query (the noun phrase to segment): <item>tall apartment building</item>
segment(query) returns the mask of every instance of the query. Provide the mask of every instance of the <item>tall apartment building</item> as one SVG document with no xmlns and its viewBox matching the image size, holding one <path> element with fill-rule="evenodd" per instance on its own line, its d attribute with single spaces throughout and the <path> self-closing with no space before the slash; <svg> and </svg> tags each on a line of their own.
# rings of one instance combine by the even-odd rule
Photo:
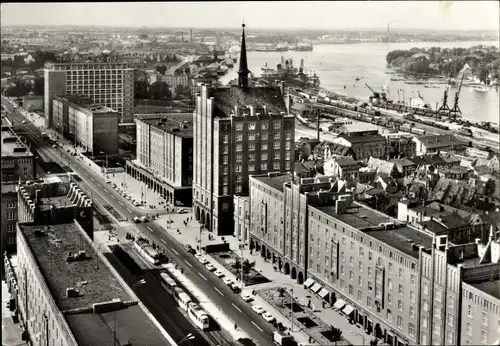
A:
<svg viewBox="0 0 500 346">
<path fill-rule="evenodd" d="M 134 115 L 134 70 L 124 63 L 46 63 L 44 70 L 44 104 L 45 110 L 46 126 L 52 128 L 56 125 L 53 118 L 53 100 L 56 95 L 70 94 L 71 95 L 84 95 L 90 98 L 94 102 L 110 108 L 120 113 L 121 116 L 120 123 L 133 123 Z"/>
<path fill-rule="evenodd" d="M 171 114 L 165 116 L 151 117 L 145 116 L 135 119 L 137 132 L 136 149 L 136 160 L 127 161 L 126 172 L 133 177 L 145 183 L 156 192 L 162 195 L 169 201 L 177 205 L 192 206 L 193 153 L 193 131 L 192 114 Z"/>
<path fill-rule="evenodd" d="M 62 132 L 67 131 L 67 138 L 71 138 L 75 144 L 80 146 L 89 152 L 96 156 L 106 154 L 112 155 L 118 153 L 118 137 L 120 116 L 118 112 L 109 108 L 92 102 L 88 99 L 77 96 L 56 96 L 53 101 L 53 118 L 62 121 L 56 123 L 55 127 Z"/>
<path fill-rule="evenodd" d="M 196 97 L 196 106 L 193 131 L 194 147 L 193 199 L 195 217 L 217 234 L 233 235 L 233 195 L 249 195 L 249 175 L 271 172 L 283 172 L 291 170 L 294 154 L 294 117 L 285 113 L 286 109 L 283 97 L 284 83 L 281 88 L 255 87 L 248 87 L 248 73 L 244 30 L 243 28 L 238 86 L 216 89 L 212 89 L 202 84 L 200 93 Z"/>
<path fill-rule="evenodd" d="M 14 317 L 18 319 L 22 338 L 28 345 L 66 345 L 70 346 L 87 345 L 170 345 L 162 333 L 150 320 L 129 289 L 108 261 L 95 247 L 79 222 L 75 220 L 67 223 L 49 224 L 34 222 L 17 224 L 17 266 L 15 275 L 8 276 L 12 281 L 7 283 L 11 289 Z"/>
<path fill-rule="evenodd" d="M 15 230 L 18 219 L 17 208 L 18 204 L 17 195 L 17 187 L 19 181 L 23 181 L 36 179 L 36 157 L 14 132 L 8 119 L 2 117 L 1 138 L 1 235 L 1 248 L 0 250 L 2 254 L 6 251 L 10 253 L 16 251 L 16 237 Z"/>
<path fill-rule="evenodd" d="M 498 284 L 500 275 L 500 243 L 491 230 L 488 240 L 455 245 L 449 240 L 450 234 L 436 233 L 430 234 L 379 212 L 353 200 L 353 190 L 346 188 L 340 180 L 324 181 L 327 177 L 318 180 L 302 179 L 301 183 L 289 182 L 289 176 L 283 175 L 251 176 L 250 209 L 250 246 L 277 265 L 279 269 L 310 289 L 312 293 L 339 309 L 366 332 L 393 346 L 412 345 L 440 345 L 497 344 L 500 312 Z M 294 219 L 293 224 L 304 233 L 289 232 L 287 221 Z M 292 247 L 296 246 L 299 253 L 294 257 Z"/>
</svg>

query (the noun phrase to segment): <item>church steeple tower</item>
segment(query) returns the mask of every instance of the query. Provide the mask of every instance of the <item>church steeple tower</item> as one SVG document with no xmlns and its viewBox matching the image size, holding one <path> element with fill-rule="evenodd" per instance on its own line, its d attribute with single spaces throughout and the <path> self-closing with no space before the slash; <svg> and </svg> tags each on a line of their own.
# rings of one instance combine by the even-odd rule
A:
<svg viewBox="0 0 500 346">
<path fill-rule="evenodd" d="M 238 76 L 239 74 L 238 81 L 238 86 L 241 88 L 248 88 L 248 75 L 250 72 L 248 69 L 247 58 L 246 49 L 245 34 L 244 27 L 245 29 L 245 25 L 243 22 L 242 27 L 243 28 L 242 33 L 241 47 L 239 65 Z"/>
</svg>

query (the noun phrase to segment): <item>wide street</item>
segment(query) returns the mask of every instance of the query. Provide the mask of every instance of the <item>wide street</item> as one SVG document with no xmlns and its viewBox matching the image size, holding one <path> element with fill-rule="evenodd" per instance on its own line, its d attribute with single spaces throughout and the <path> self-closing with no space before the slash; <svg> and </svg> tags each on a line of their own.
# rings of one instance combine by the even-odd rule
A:
<svg viewBox="0 0 500 346">
<path fill-rule="evenodd" d="M 236 294 L 220 280 L 214 280 L 207 268 L 203 265 L 169 234 L 160 226 L 153 223 L 137 224 L 135 228 L 157 244 L 166 244 L 166 255 L 177 263 L 186 265 L 182 266 L 186 275 L 208 296 L 213 303 L 252 338 L 254 342 L 260 345 L 267 345 L 272 344 L 271 334 L 275 329 L 252 310 L 250 306 L 242 300 L 240 296 Z M 27 120 L 25 125 L 21 123 L 25 118 L 17 111 L 11 112 L 12 108 L 4 98 L 1 103 L 6 104 L 9 111 L 9 116 L 14 119 L 15 125 L 25 137 L 30 139 L 34 144 L 42 148 L 37 149 L 40 155 L 53 162 L 63 162 L 82 178 L 80 185 L 85 192 L 93 198 L 94 203 L 111 205 L 124 217 L 131 221 L 134 216 L 143 216 L 145 212 L 134 206 L 119 194 L 110 186 L 106 184 L 102 175 L 97 174 L 85 163 L 71 155 L 63 149 L 49 147 L 41 137 L 39 129 Z"/>
</svg>

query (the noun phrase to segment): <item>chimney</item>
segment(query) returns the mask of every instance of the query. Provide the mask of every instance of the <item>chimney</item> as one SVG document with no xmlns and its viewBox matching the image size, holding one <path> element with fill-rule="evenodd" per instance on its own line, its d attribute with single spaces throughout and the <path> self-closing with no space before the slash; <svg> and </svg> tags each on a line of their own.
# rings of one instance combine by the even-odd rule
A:
<svg viewBox="0 0 500 346">
<path fill-rule="evenodd" d="M 285 81 L 280 81 L 280 86 L 279 84 L 281 93 L 282 96 L 285 95 Z"/>
<path fill-rule="evenodd" d="M 41 202 L 41 195 L 42 191 L 39 189 L 38 188 L 35 192 L 35 206 L 39 206 Z"/>
</svg>

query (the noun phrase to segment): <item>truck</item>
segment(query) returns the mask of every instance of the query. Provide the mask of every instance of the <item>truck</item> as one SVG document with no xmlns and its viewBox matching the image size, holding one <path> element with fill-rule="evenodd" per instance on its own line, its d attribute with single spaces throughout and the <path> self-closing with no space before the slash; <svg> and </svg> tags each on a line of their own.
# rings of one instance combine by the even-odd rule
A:
<svg viewBox="0 0 500 346">
<path fill-rule="evenodd" d="M 293 337 L 281 331 L 274 331 L 273 334 L 273 341 L 275 345 L 282 346 L 289 346 L 296 345 L 296 344 Z"/>
</svg>

